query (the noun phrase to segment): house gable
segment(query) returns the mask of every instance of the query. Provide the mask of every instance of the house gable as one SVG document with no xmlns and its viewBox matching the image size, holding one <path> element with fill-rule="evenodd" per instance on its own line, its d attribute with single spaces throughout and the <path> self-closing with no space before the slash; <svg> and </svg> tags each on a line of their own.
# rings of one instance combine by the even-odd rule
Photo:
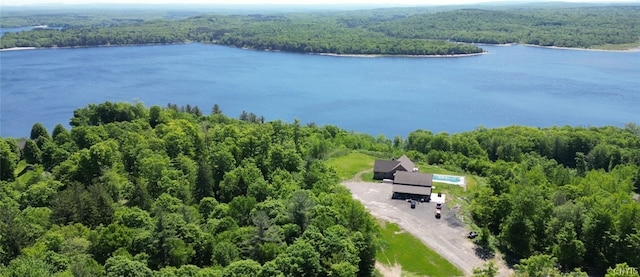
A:
<svg viewBox="0 0 640 277">
<path fill-rule="evenodd" d="M 377 180 L 390 179 L 394 179 L 395 173 L 403 171 L 412 172 L 414 171 L 415 166 L 411 160 L 405 155 L 396 160 L 376 160 L 374 163 L 374 174 L 373 178 Z"/>
<path fill-rule="evenodd" d="M 416 169 L 415 164 L 405 155 L 404 155 L 397 159 L 405 170 L 406 171 L 412 172 L 416 170 L 413 169 Z"/>
</svg>

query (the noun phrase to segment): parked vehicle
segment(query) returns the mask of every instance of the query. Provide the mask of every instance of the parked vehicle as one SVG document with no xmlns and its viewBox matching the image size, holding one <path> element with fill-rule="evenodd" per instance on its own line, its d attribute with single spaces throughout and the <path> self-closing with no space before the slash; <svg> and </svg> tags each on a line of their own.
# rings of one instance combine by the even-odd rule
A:
<svg viewBox="0 0 640 277">
<path fill-rule="evenodd" d="M 440 219 L 441 217 L 441 211 L 440 209 L 436 209 L 435 214 L 435 218 Z"/>
<path fill-rule="evenodd" d="M 411 209 L 415 209 L 416 207 L 416 201 L 411 201 L 411 205 L 410 203 L 411 207 Z"/>
<path fill-rule="evenodd" d="M 476 238 L 479 235 L 477 234 L 479 233 L 475 232 L 471 231 L 473 232 L 469 232 L 467 236 L 467 238 L 472 239 Z"/>
<path fill-rule="evenodd" d="M 436 203 L 436 209 L 442 209 L 443 204 L 441 203 Z"/>
</svg>

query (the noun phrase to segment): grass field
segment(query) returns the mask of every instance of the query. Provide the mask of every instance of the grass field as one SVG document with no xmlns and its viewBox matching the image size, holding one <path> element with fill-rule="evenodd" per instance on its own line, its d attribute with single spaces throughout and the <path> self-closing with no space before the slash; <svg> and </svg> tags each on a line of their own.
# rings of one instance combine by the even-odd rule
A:
<svg viewBox="0 0 640 277">
<path fill-rule="evenodd" d="M 463 276 L 464 274 L 456 267 L 437 253 L 423 244 L 420 240 L 400 229 L 397 224 L 389 223 L 384 223 L 381 227 L 381 232 L 383 245 L 376 255 L 376 259 L 380 262 L 386 265 L 400 264 L 402 268 L 403 272 L 407 272 L 406 276 L 441 276 L 445 277 L 456 276 Z"/>
<path fill-rule="evenodd" d="M 366 170 L 372 170 L 376 158 L 372 156 L 357 152 L 353 152 L 342 157 L 332 158 L 327 161 L 327 164 L 335 169 L 338 175 L 341 180 L 345 180 L 352 179 L 359 172 Z M 372 180 L 373 173 L 370 178 L 367 174 L 363 174 L 363 180 Z"/>
</svg>

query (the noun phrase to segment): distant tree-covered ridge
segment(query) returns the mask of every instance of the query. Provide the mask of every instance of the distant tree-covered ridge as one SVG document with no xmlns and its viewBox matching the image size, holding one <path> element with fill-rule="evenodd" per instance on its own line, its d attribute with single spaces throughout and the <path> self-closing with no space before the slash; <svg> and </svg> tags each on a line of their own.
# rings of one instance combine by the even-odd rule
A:
<svg viewBox="0 0 640 277">
<path fill-rule="evenodd" d="M 462 9 L 436 12 L 425 9 L 387 9 L 343 12 L 325 12 L 249 14 L 238 15 L 206 14 L 184 18 L 179 16 L 165 17 L 147 15 L 136 21 L 130 14 L 120 20 L 100 18 L 100 20 L 93 19 L 96 15 L 87 16 L 86 23 L 77 17 L 62 30 L 43 29 L 5 34 L 0 43 L 0 48 L 25 47 L 61 47 L 154 44 L 196 42 L 220 44 L 252 49 L 312 53 L 398 55 L 451 55 L 481 53 L 483 49 L 466 43 L 522 43 L 545 46 L 596 48 L 632 47 L 640 45 L 640 6 L 612 6 L 604 7 L 481 9 Z M 27 18 L 16 16 L 7 19 L 13 22 L 27 22 L 31 25 L 62 23 L 54 17 L 32 15 Z M 71 15 L 59 15 L 67 19 Z"/>
<path fill-rule="evenodd" d="M 439 40 L 399 38 L 387 36 L 379 32 L 375 32 L 362 28 L 348 28 L 341 25 L 334 15 L 319 13 L 308 14 L 256 15 L 202 15 L 183 20 L 150 20 L 134 24 L 120 24 L 107 27 L 72 27 L 61 30 L 41 29 L 16 33 L 7 33 L 2 37 L 0 48 L 23 47 L 62 47 L 154 44 L 197 42 L 219 44 L 252 49 L 306 53 L 412 55 L 451 55 L 481 53 L 482 49 L 472 45 L 455 43 Z"/>
<path fill-rule="evenodd" d="M 381 32 L 393 37 L 443 39 L 460 42 L 496 44 L 516 43 L 549 46 L 581 48 L 605 48 L 612 45 L 629 45 L 640 46 L 640 6 L 613 6 L 611 7 L 594 7 L 543 9 L 488 10 L 474 9 L 469 9 L 417 15 L 394 21 L 377 24 L 368 29 Z"/>
</svg>

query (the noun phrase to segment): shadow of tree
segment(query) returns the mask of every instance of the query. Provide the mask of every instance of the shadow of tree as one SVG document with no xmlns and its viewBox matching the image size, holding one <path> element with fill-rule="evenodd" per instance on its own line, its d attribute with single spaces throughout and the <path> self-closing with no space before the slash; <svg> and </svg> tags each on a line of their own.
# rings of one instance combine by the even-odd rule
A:
<svg viewBox="0 0 640 277">
<path fill-rule="evenodd" d="M 514 265 L 518 264 L 520 261 L 520 257 L 514 253 L 510 251 L 504 247 L 499 247 L 500 254 L 501 253 L 502 253 L 504 261 L 509 268 L 514 268 Z"/>
<path fill-rule="evenodd" d="M 474 248 L 474 251 L 476 255 L 477 256 L 483 260 L 485 261 L 493 259 L 495 256 L 495 251 L 489 248 L 482 247 L 478 245 L 477 244 Z"/>
</svg>

